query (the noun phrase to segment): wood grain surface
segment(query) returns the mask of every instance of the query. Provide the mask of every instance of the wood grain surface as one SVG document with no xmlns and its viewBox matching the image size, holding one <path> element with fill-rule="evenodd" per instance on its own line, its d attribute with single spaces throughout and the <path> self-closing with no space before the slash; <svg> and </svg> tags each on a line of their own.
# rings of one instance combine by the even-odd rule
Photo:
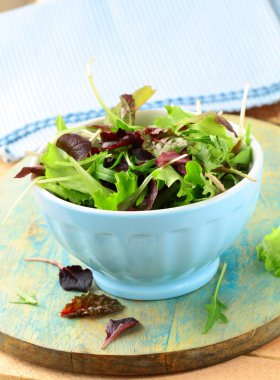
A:
<svg viewBox="0 0 280 380">
<path fill-rule="evenodd" d="M 230 354 L 227 352 L 228 344 L 213 348 L 208 353 L 208 357 L 204 357 L 204 366 L 210 363 L 214 363 L 226 357 L 231 357 L 235 355 L 256 347 L 261 344 L 271 339 L 278 334 L 279 327 L 279 323 L 278 318 L 271 322 L 271 325 L 266 324 L 263 329 L 260 330 L 258 329 L 246 336 L 241 337 L 239 342 L 233 341 L 233 345 L 230 348 Z M 161 353 L 162 358 L 157 358 L 158 368 L 154 369 L 153 373 L 162 372 L 174 371 L 179 371 L 183 369 L 190 368 L 197 368 L 194 363 L 194 358 L 200 357 L 200 363 L 203 356 L 196 348 L 191 354 L 186 357 L 185 353 L 181 358 L 178 354 L 172 360 L 172 354 L 167 360 L 166 356 L 166 352 Z M 173 320 L 175 322 L 173 328 L 174 334 L 173 332 L 174 337 L 172 342 L 172 328 L 168 337 L 168 346 L 172 353 L 172 349 L 180 350 L 180 340 L 179 343 L 177 338 L 178 332 L 178 327 L 176 324 L 176 320 L 178 326 L 178 319 L 179 321 L 181 316 L 185 316 L 185 310 L 188 310 L 188 304 L 185 303 L 185 301 L 179 302 L 176 301 L 176 312 L 178 313 Z M 257 127 L 255 131 L 256 137 L 263 141 L 264 145 L 270 146 L 272 142 L 276 142 L 279 137 L 279 131 L 274 127 L 264 124 L 255 123 Z M 72 365 L 74 364 L 75 370 L 80 372 L 84 370 L 84 365 L 86 361 L 73 360 L 73 354 L 70 361 L 65 359 L 66 366 L 61 368 L 69 369 L 68 365 Z M 21 355 L 20 350 L 16 352 L 21 358 L 30 359 L 30 354 L 32 354 L 32 351 L 26 349 L 24 346 Z M 275 180 L 274 171 L 273 169 L 268 171 L 268 178 L 272 178 L 272 182 Z M 8 351 L 12 352 L 9 344 L 14 345 L 11 343 L 7 342 L 7 337 L 4 336 L 3 341 L 5 345 L 10 347 Z M 34 236 L 39 235 L 39 240 L 44 237 L 39 233 L 36 229 L 32 231 Z M 166 310 L 162 309 L 159 314 L 162 315 L 163 314 L 168 315 L 168 307 Z M 262 131 L 266 126 L 265 132 L 261 132 L 262 136 L 258 136 L 258 130 Z M 271 128 L 276 135 L 269 133 L 268 134 L 269 128 Z M 120 347 L 117 344 L 112 347 L 116 347 L 116 351 L 119 351 Z M 104 325 L 102 331 L 101 327 L 96 329 L 101 333 L 104 329 Z M 226 335 L 225 330 L 221 329 L 223 330 L 223 336 L 225 339 Z M 252 309 L 251 314 L 255 307 L 253 302 L 251 309 Z M 193 344 L 192 340 L 188 338 L 188 343 Z M 266 139 L 270 134 L 270 142 Z M 181 304 L 181 315 L 180 317 L 180 307 L 177 306 Z M 151 315 L 155 315 L 155 311 L 152 311 Z M 118 343 L 122 346 L 125 341 L 122 341 L 122 343 Z M 130 340 L 130 344 L 134 347 L 134 341 L 132 344 Z M 44 357 L 50 357 L 50 355 L 45 355 L 44 353 Z M 170 304 L 169 309 L 172 309 L 172 304 Z M 269 221 L 269 222 L 273 222 L 273 217 Z M 100 365 L 102 365 L 102 361 L 104 364 L 104 360 L 102 360 Z M 238 309 L 235 304 L 235 308 L 237 311 Z M 276 208 L 274 208 L 274 212 L 276 213 Z M 56 357 L 55 356 L 54 352 L 52 357 Z M 153 351 L 156 347 L 152 347 Z M 186 339 L 186 334 L 183 334 Z M 134 363 L 133 368 L 136 364 L 138 363 Z M 273 215 L 277 216 L 277 214 L 275 213 Z M 145 374 L 150 373 L 146 371 Z M 240 312 L 238 310 L 237 315 Z M 183 328 L 185 327 L 183 322 Z M 211 343 L 211 337 L 209 342 Z M 235 318 L 233 320 L 237 321 Z M 166 346 L 164 350 L 166 351 Z M 162 335 L 158 334 L 162 337 Z M 114 350 L 112 353 L 114 354 Z M 252 301 L 256 302 L 255 300 Z M 267 221 L 264 222 L 267 223 Z M 157 346 L 160 347 L 160 345 Z M 186 361 L 189 360 L 189 362 Z M 90 368 L 90 366 L 87 367 Z"/>
</svg>

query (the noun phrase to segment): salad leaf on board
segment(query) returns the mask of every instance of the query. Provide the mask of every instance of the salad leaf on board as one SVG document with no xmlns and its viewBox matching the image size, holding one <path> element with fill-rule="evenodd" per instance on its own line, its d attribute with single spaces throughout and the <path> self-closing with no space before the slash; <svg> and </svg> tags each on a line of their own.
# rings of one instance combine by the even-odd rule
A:
<svg viewBox="0 0 280 380">
<path fill-rule="evenodd" d="M 222 270 L 217 283 L 214 294 L 211 298 L 211 304 L 209 304 L 205 305 L 207 313 L 207 320 L 204 329 L 203 333 L 206 334 L 214 325 L 218 320 L 220 320 L 225 323 L 229 323 L 227 317 L 223 314 L 223 310 L 227 309 L 227 306 L 223 303 L 217 298 L 218 294 L 224 274 L 226 270 L 227 265 L 226 262 L 223 266 Z"/>
<path fill-rule="evenodd" d="M 27 304 L 31 305 L 36 306 L 38 305 L 38 301 L 34 293 L 29 294 L 23 291 L 19 290 L 16 293 L 19 298 L 17 301 L 12 301 L 9 303 L 20 304 Z"/>
<path fill-rule="evenodd" d="M 62 288 L 67 291 L 72 291 L 70 290 L 78 291 L 82 291 L 84 292 L 89 290 L 93 281 L 93 277 L 92 272 L 89 268 L 84 269 L 79 265 L 75 265 L 63 267 L 62 265 L 52 260 L 45 259 L 41 258 L 26 258 L 25 261 L 30 262 L 43 262 L 51 264 L 59 268 L 59 282 Z"/>
<path fill-rule="evenodd" d="M 277 228 L 273 228 L 271 233 L 267 234 L 263 239 L 261 243 L 256 247 L 258 259 L 264 262 L 265 267 L 268 271 L 273 273 L 275 277 L 280 277 L 280 226 Z"/>
<path fill-rule="evenodd" d="M 124 331 L 134 326 L 139 325 L 139 321 L 132 317 L 128 317 L 123 319 L 115 320 L 110 319 L 109 323 L 106 328 L 105 333 L 106 331 L 106 337 L 105 341 L 102 346 L 102 349 L 104 349 L 114 340 Z"/>
<path fill-rule="evenodd" d="M 125 307 L 117 300 L 112 298 L 105 295 L 99 295 L 89 292 L 88 293 L 77 296 L 72 299 L 71 302 L 65 305 L 61 312 L 61 317 L 74 318 L 88 316 L 100 316 L 112 313 L 122 310 Z"/>
</svg>

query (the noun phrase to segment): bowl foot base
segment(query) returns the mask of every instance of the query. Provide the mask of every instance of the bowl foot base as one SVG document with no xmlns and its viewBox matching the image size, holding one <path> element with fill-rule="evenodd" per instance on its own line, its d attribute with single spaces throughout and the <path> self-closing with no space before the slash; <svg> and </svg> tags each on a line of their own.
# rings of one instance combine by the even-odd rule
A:
<svg viewBox="0 0 280 380">
<path fill-rule="evenodd" d="M 112 279 L 94 271 L 94 278 L 98 286 L 103 290 L 115 296 L 128 299 L 137 300 L 158 300 L 176 297 L 189 293 L 203 286 L 213 278 L 218 268 L 220 259 L 219 258 L 199 271 L 185 276 L 179 279 L 161 284 L 151 285 L 137 285 Z"/>
</svg>

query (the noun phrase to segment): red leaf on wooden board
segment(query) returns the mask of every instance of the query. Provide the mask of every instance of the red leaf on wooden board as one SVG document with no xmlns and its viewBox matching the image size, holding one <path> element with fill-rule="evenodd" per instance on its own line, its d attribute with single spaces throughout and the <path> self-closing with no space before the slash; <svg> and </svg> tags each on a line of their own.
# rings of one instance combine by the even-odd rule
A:
<svg viewBox="0 0 280 380">
<path fill-rule="evenodd" d="M 30 174 L 34 174 L 37 176 L 44 176 L 45 174 L 45 169 L 43 165 L 35 165 L 31 167 L 24 167 L 16 174 L 14 178 L 22 178 Z"/>
<path fill-rule="evenodd" d="M 102 349 L 105 349 L 112 341 L 113 340 L 117 338 L 121 333 L 129 328 L 134 326 L 140 324 L 136 319 L 132 317 L 122 319 L 118 320 L 114 320 L 110 319 L 108 326 L 107 326 L 105 331 L 107 335 L 104 344 L 102 345 Z"/>
<path fill-rule="evenodd" d="M 58 267 L 59 269 L 59 281 L 62 288 L 67 291 L 73 290 L 78 291 L 82 291 L 84 292 L 89 290 L 92 284 L 93 278 L 92 272 L 89 268 L 84 269 L 79 265 L 75 265 L 63 267 L 62 265 L 55 261 L 41 258 L 29 258 L 23 260 L 30 262 L 35 261 L 48 263 Z"/>
<path fill-rule="evenodd" d="M 92 148 L 92 143 L 87 139 L 77 134 L 73 133 L 68 133 L 61 136 L 57 139 L 56 146 L 63 150 L 72 157 L 76 160 L 79 161 L 87 157 Z"/>
<path fill-rule="evenodd" d="M 74 290 L 80 291 L 84 292 L 89 290 L 92 284 L 93 280 L 93 276 L 92 272 L 89 268 L 84 269 L 79 265 L 73 265 L 71 266 L 66 266 L 59 270 L 59 282 L 63 289 L 67 291 Z"/>
<path fill-rule="evenodd" d="M 116 312 L 123 309 L 125 307 L 117 300 L 109 297 L 105 295 L 99 295 L 89 292 L 88 293 L 77 296 L 72 299 L 70 303 L 66 304 L 61 312 L 61 317 L 74 318 L 86 316 L 100 316 Z"/>
</svg>

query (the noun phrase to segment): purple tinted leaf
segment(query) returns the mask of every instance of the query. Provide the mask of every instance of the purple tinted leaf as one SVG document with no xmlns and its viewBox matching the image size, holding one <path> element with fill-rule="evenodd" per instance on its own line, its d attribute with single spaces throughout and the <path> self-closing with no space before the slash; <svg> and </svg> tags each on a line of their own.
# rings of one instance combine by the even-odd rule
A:
<svg viewBox="0 0 280 380">
<path fill-rule="evenodd" d="M 104 349 L 125 330 L 139 324 L 139 320 L 138 322 L 135 318 L 130 317 L 118 320 L 114 320 L 110 319 L 108 326 L 107 326 L 105 331 L 107 335 L 104 344 L 102 345 L 102 349 Z"/>
<path fill-rule="evenodd" d="M 103 142 L 105 142 L 118 141 L 118 140 L 126 135 L 126 132 L 124 130 L 120 129 L 116 132 L 108 131 L 102 131 L 100 135 Z"/>
<path fill-rule="evenodd" d="M 92 147 L 90 151 L 90 155 L 92 155 L 100 153 L 100 149 L 96 147 Z"/>
<path fill-rule="evenodd" d="M 117 172 L 121 172 L 122 171 L 127 172 L 129 167 L 127 162 L 125 158 L 123 156 L 119 164 L 115 167 L 115 171 Z"/>
<path fill-rule="evenodd" d="M 67 291 L 73 290 L 85 292 L 89 290 L 92 284 L 93 278 L 92 271 L 89 269 L 84 269 L 79 265 L 74 265 L 70 266 L 66 266 L 59 270 L 59 281 L 62 288 Z"/>
<path fill-rule="evenodd" d="M 158 189 L 156 181 L 153 179 L 152 179 L 149 184 L 148 188 L 148 192 L 146 196 L 141 204 L 138 209 L 139 210 L 151 210 L 152 207 L 158 194 Z"/>
<path fill-rule="evenodd" d="M 180 157 L 180 154 L 179 154 L 174 151 L 170 151 L 168 152 L 162 152 L 159 157 L 155 160 L 155 162 L 158 167 L 162 167 L 162 166 L 179 157 Z M 176 160 L 176 164 L 186 164 L 188 161 L 188 157 L 184 157 L 177 161 Z"/>
<path fill-rule="evenodd" d="M 101 316 L 107 314 L 113 313 L 123 309 L 125 307 L 117 300 L 112 298 L 105 295 L 99 295 L 90 292 L 77 296 L 72 299 L 70 303 L 66 304 L 61 312 L 61 317 L 74 318 L 86 316 Z"/>
<path fill-rule="evenodd" d="M 111 141 L 103 142 L 102 145 L 102 149 L 105 150 L 111 150 L 125 146 L 131 145 L 134 147 L 136 147 L 142 144 L 142 139 L 140 133 L 136 132 L 127 132 L 124 137 L 121 138 L 117 141 Z"/>
<path fill-rule="evenodd" d="M 186 176 L 186 164 L 180 164 L 180 163 L 178 164 L 176 163 L 172 165 L 178 173 L 179 173 L 184 176 L 185 174 Z"/>
<path fill-rule="evenodd" d="M 144 134 L 151 136 L 152 139 L 157 141 L 167 136 L 170 132 L 161 128 L 145 128 L 144 132 L 146 133 Z"/>
<path fill-rule="evenodd" d="M 217 115 L 216 120 L 217 123 L 222 125 L 226 127 L 225 128 L 229 131 L 233 133 L 236 138 L 239 136 L 237 134 L 231 125 L 226 119 L 219 115 Z"/>
<path fill-rule="evenodd" d="M 145 162 L 150 160 L 154 158 L 152 154 L 146 150 L 145 151 L 142 147 L 138 147 L 140 148 L 131 149 L 131 152 L 134 157 L 136 157 L 136 159 L 142 162 Z"/>
<path fill-rule="evenodd" d="M 83 137 L 73 133 L 69 133 L 63 135 L 59 137 L 56 143 L 57 147 L 58 147 L 63 150 L 72 157 L 76 160 L 79 161 L 87 157 L 92 148 L 92 146 L 91 142 Z"/>
<path fill-rule="evenodd" d="M 92 271 L 88 268 L 84 269 L 81 266 L 77 265 L 68 266 L 64 267 L 59 263 L 55 261 L 47 259 L 35 257 L 36 258 L 25 258 L 24 261 L 29 262 L 42 262 L 50 264 L 55 266 L 59 268 L 59 281 L 62 288 L 67 291 L 71 290 L 88 291 L 91 286 L 93 279 Z"/>
<path fill-rule="evenodd" d="M 120 106 L 120 116 L 122 120 L 130 124 L 134 124 L 135 118 L 135 101 L 132 95 L 128 94 L 124 94 L 119 98 L 121 99 Z"/>
<path fill-rule="evenodd" d="M 34 174 L 37 176 L 44 176 L 45 174 L 45 169 L 43 165 L 35 165 L 31 167 L 24 167 L 18 172 L 14 178 L 22 178 L 30 174 Z"/>
</svg>

